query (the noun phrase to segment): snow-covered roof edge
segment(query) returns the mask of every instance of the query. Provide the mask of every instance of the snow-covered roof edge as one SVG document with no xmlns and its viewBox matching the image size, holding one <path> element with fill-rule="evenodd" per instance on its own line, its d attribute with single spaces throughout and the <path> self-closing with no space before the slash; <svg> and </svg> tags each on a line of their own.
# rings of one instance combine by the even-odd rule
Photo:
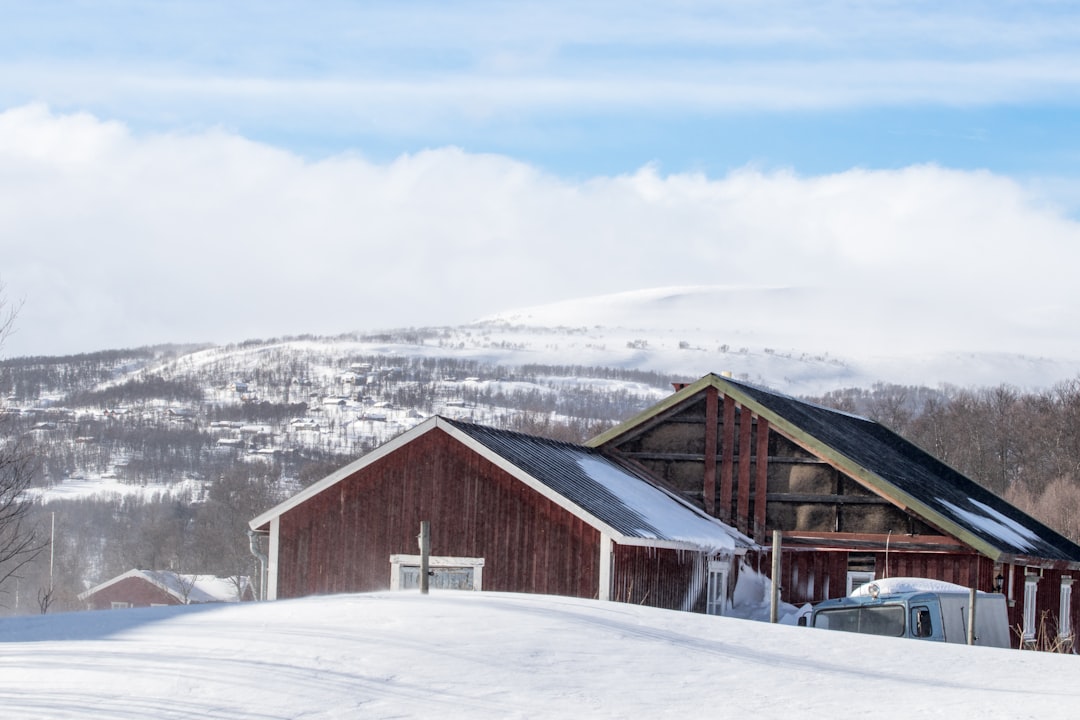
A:
<svg viewBox="0 0 1080 720">
<path fill-rule="evenodd" d="M 81 601 L 121 581 L 133 578 L 141 579 L 152 584 L 180 602 L 193 600 L 191 591 L 186 598 L 181 590 L 165 581 L 162 576 L 170 575 L 177 579 L 181 578 L 190 579 L 192 592 L 197 588 L 204 598 L 198 602 L 227 602 L 235 599 L 240 600 L 243 593 L 250 585 L 250 581 L 245 576 L 241 576 L 242 587 L 237 591 L 231 592 L 229 598 L 214 593 L 205 587 L 206 583 L 204 579 L 233 583 L 232 579 L 205 574 L 185 574 L 172 571 L 149 571 L 138 569 L 132 569 L 99 584 L 81 593 L 77 597 Z"/>
<path fill-rule="evenodd" d="M 152 580 L 144 575 L 142 570 L 137 569 L 133 569 L 105 581 L 81 593 L 77 596 L 80 601 L 85 599 L 96 593 L 109 587 L 114 584 L 130 578 L 137 577 L 153 583 Z"/>
</svg>

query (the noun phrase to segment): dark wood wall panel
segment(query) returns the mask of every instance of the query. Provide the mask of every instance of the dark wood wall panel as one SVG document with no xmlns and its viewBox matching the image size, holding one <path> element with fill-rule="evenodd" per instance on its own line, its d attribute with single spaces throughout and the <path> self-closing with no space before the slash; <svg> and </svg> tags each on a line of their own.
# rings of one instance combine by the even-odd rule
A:
<svg viewBox="0 0 1080 720">
<path fill-rule="evenodd" d="M 990 592 L 993 588 L 993 563 L 987 558 L 968 553 L 964 554 L 938 553 L 934 554 L 893 552 L 888 553 L 888 571 L 886 571 L 886 553 L 850 553 L 846 551 L 794 550 L 789 548 L 782 551 L 781 588 L 784 601 L 798 605 L 808 602 L 816 603 L 826 599 L 845 596 L 849 555 L 872 555 L 874 559 L 875 577 L 919 577 L 939 580 L 969 587 L 973 584 L 980 590 Z M 766 553 L 764 562 L 768 565 Z"/>
</svg>

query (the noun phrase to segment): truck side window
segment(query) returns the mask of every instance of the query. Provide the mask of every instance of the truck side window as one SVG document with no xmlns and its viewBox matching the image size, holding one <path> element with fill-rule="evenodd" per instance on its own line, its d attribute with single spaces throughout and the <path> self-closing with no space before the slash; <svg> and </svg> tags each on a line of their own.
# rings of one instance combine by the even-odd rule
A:
<svg viewBox="0 0 1080 720">
<path fill-rule="evenodd" d="M 928 608 L 923 606 L 919 606 L 911 608 L 911 630 L 914 637 L 924 638 L 932 636 L 931 616 Z"/>
</svg>

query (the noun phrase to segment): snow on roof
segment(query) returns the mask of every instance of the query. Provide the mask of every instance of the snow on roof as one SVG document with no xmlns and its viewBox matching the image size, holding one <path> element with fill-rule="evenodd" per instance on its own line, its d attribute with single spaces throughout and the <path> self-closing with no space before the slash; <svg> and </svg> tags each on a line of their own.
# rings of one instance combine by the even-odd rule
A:
<svg viewBox="0 0 1080 720">
<path fill-rule="evenodd" d="M 659 489 L 605 461 L 594 457 L 583 457 L 577 460 L 577 464 L 591 480 L 602 486 L 645 521 L 647 526 L 633 529 L 639 537 L 674 540 L 710 549 L 734 549 L 737 545 L 730 529 L 711 519 L 692 511 Z"/>
<path fill-rule="evenodd" d="M 593 449 L 577 445 L 459 421 L 443 419 L 446 424 L 479 443 L 478 449 L 509 462 L 511 471 L 521 479 L 595 526 L 601 525 L 604 532 L 613 533 L 617 541 L 630 544 L 643 544 L 710 551 L 743 549 L 755 546 L 753 541 L 735 529 L 706 514 Z"/>
<path fill-rule="evenodd" d="M 822 446 L 818 452 L 888 498 L 902 503 L 930 522 L 993 558 L 1001 556 L 1031 557 L 1080 565 L 1080 546 L 1041 523 L 879 423 L 826 409 L 757 386 L 727 378 L 706 375 L 699 383 L 716 384 L 727 392 L 745 397 L 755 411 L 762 412 L 775 426 L 789 425 L 789 431 L 806 435 Z"/>
<path fill-rule="evenodd" d="M 172 571 L 160 571 L 133 569 L 93 587 L 78 596 L 81 600 L 125 579 L 140 578 L 157 586 L 181 602 L 192 604 L 220 602 L 238 602 L 243 594 L 251 586 L 250 579 L 246 576 L 219 577 L 206 574 L 185 574 Z"/>
<path fill-rule="evenodd" d="M 171 571 L 142 571 L 144 575 L 179 599 L 184 599 L 184 594 L 187 589 L 186 601 L 192 604 L 208 602 L 237 602 L 242 592 L 251 583 L 247 576 L 220 577 L 202 574 L 184 574 Z"/>
<path fill-rule="evenodd" d="M 1018 548 L 1026 549 L 1030 552 L 1037 552 L 1037 544 L 1040 537 L 1030 529 L 983 503 L 972 498 L 968 501 L 978 512 L 961 508 L 943 499 L 939 499 L 940 503 L 962 518 L 969 524 L 979 528 L 989 535 L 1000 538 Z"/>
</svg>

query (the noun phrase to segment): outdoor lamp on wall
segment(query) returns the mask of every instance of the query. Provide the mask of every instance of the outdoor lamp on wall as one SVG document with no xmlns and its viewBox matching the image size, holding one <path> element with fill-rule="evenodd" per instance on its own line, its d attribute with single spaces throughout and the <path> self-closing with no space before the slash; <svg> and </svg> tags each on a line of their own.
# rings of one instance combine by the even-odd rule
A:
<svg viewBox="0 0 1080 720">
<path fill-rule="evenodd" d="M 994 579 L 994 592 L 1001 593 L 1003 589 L 1004 579 L 1003 575 L 999 572 Z"/>
</svg>

